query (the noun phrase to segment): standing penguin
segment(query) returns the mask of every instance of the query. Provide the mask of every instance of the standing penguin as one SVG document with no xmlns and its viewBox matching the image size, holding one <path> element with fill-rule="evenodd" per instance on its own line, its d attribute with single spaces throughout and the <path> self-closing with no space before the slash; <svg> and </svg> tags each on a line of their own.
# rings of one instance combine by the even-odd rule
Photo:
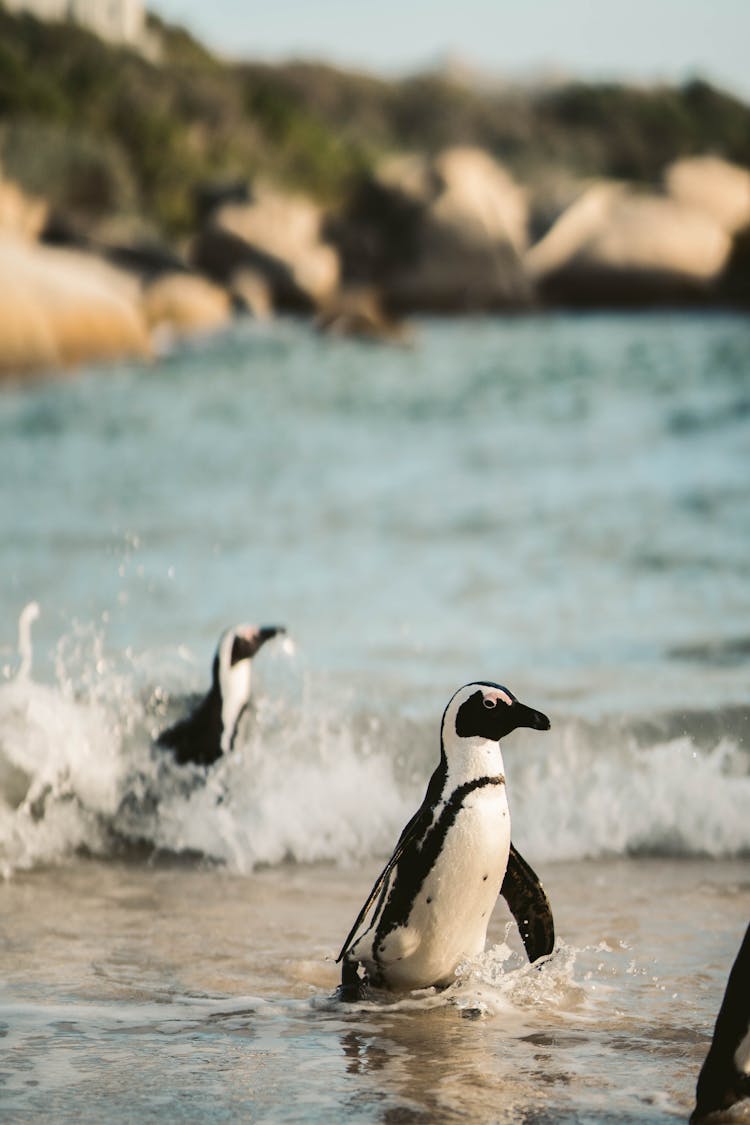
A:
<svg viewBox="0 0 750 1125">
<path fill-rule="evenodd" d="M 246 625 L 228 629 L 221 635 L 213 661 L 211 689 L 197 704 L 188 716 L 162 732 L 156 740 L 158 745 L 170 749 L 179 764 L 191 763 L 208 766 L 232 748 L 240 719 L 249 703 L 251 680 L 251 660 L 266 641 L 285 631 L 283 627 Z"/>
<path fill-rule="evenodd" d="M 343 960 L 341 997 L 355 1000 L 366 985 L 405 990 L 450 984 L 459 960 L 483 952 L 491 912 L 499 892 L 503 894 L 517 922 L 531 962 L 553 951 L 554 929 L 550 906 L 537 876 L 511 844 L 509 814 L 500 739 L 521 726 L 544 731 L 551 727 L 547 716 L 520 703 L 508 689 L 490 682 L 475 682 L 460 688 L 449 701 L 442 720 L 440 761 L 429 782 L 423 804 L 403 830 L 393 854 L 375 884 L 336 960 Z M 359 933 L 376 898 L 377 902 L 369 926 Z"/>
<path fill-rule="evenodd" d="M 690 1119 L 691 1125 L 715 1119 L 723 1121 L 737 1120 L 750 1121 L 750 928 L 749 924 L 729 976 L 722 1004 L 717 1017 L 712 1043 L 700 1073 L 696 1091 L 696 1106 Z"/>
</svg>

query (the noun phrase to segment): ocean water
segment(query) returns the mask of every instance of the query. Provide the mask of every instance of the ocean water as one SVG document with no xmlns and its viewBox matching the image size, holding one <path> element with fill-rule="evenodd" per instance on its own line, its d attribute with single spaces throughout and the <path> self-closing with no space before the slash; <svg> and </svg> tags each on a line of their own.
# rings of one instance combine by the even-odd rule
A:
<svg viewBox="0 0 750 1125">
<path fill-rule="evenodd" d="M 750 321 L 737 315 L 540 316 L 419 322 L 415 347 L 401 350 L 317 337 L 305 323 L 244 324 L 141 367 L 121 366 L 3 388 L 0 400 L 0 867 L 3 1057 L 0 1066 L 2 1120 L 109 1120 L 664 1122 L 686 1119 L 729 967 L 750 914 L 750 751 L 747 738 L 750 655 Z M 349 1009 L 334 1002 L 337 949 L 436 763 L 440 714 L 453 690 L 474 678 L 498 680 L 553 719 L 550 733 L 516 732 L 504 747 L 514 841 L 544 879 L 554 909 L 559 946 L 542 972 L 525 966 L 514 927 L 500 902 L 484 956 L 461 967 L 452 989 Z M 219 631 L 242 620 L 286 624 L 288 638 L 267 644 L 256 660 L 254 704 L 233 753 L 202 779 L 159 759 L 151 742 L 189 693 L 205 689 Z"/>
</svg>

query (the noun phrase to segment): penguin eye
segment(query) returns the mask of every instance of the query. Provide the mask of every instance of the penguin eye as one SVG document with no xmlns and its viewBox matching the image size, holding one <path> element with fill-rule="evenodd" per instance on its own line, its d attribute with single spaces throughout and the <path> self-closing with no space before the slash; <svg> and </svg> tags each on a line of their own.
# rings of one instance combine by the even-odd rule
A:
<svg viewBox="0 0 750 1125">
<path fill-rule="evenodd" d="M 497 699 L 492 697 L 483 697 L 483 706 L 488 709 L 494 709 L 497 704 Z"/>
</svg>

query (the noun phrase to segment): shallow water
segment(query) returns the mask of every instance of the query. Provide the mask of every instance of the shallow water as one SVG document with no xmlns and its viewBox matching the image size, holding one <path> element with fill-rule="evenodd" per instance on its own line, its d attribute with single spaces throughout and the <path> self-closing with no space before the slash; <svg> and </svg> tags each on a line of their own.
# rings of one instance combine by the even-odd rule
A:
<svg viewBox="0 0 750 1125">
<path fill-rule="evenodd" d="M 743 930 L 750 882 L 746 863 L 648 860 L 546 865 L 546 886 L 556 910 L 559 949 L 540 971 L 525 964 L 506 912 L 499 906 L 485 955 L 461 969 L 456 985 L 441 995 L 430 991 L 399 1001 L 350 1007 L 333 1001 L 336 947 L 376 869 L 285 865 L 241 878 L 220 870 L 91 862 L 18 876 L 5 887 L 2 1100 L 5 1120 L 198 1120 L 330 1121 L 667 1122 L 686 1118 L 737 935 Z"/>
<path fill-rule="evenodd" d="M 0 930 L 6 1051 L 0 1070 L 3 1120 L 292 1120 L 657 1122 L 685 1118 L 726 976 L 749 915 L 750 767 L 747 696 L 750 655 L 750 321 L 737 316 L 562 316 L 420 323 L 417 346 L 407 352 L 315 338 L 303 324 L 245 325 L 142 369 L 124 366 L 11 389 L 0 395 L 0 754 Z M 514 841 L 543 877 L 554 908 L 559 948 L 541 973 L 526 967 L 501 902 L 484 959 L 463 969 L 450 993 L 353 1011 L 332 1003 L 337 948 L 436 763 L 439 717 L 452 691 L 472 678 L 497 679 L 553 719 L 550 733 L 516 732 L 504 749 Z M 289 639 L 270 643 L 256 659 L 255 702 L 233 753 L 204 779 L 170 765 L 152 750 L 152 738 L 180 711 L 185 693 L 205 689 L 219 630 L 241 620 L 287 624 Z M 27 669 L 15 637 L 22 606 L 39 602 Z"/>
<path fill-rule="evenodd" d="M 414 351 L 390 350 L 313 338 L 304 325 L 238 326 L 234 334 L 146 369 L 119 369 L 6 393 L 0 398 L 1 519 L 13 532 L 2 540 L 4 645 L 10 662 L 17 612 L 31 598 L 42 602 L 36 667 L 49 673 L 54 647 L 75 621 L 102 629 L 106 652 L 190 651 L 201 679 L 222 624 L 247 617 L 286 621 L 311 666 L 337 678 L 339 691 L 369 692 L 369 710 L 394 700 L 412 712 L 431 715 L 457 683 L 490 668 L 544 699 L 585 715 L 743 702 L 746 685 L 750 499 L 746 475 L 750 430 L 750 321 L 736 316 L 552 317 L 423 324 Z"/>
</svg>

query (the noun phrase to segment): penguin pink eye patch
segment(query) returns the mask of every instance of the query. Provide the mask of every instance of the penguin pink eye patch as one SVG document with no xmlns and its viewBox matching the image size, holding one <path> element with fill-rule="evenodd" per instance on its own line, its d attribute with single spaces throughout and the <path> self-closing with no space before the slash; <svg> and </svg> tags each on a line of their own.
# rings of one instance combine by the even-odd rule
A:
<svg viewBox="0 0 750 1125">
<path fill-rule="evenodd" d="M 509 706 L 513 703 L 512 698 L 504 691 L 497 690 L 483 696 L 483 706 L 488 709 L 494 709 L 498 702 L 502 702 Z"/>
</svg>

